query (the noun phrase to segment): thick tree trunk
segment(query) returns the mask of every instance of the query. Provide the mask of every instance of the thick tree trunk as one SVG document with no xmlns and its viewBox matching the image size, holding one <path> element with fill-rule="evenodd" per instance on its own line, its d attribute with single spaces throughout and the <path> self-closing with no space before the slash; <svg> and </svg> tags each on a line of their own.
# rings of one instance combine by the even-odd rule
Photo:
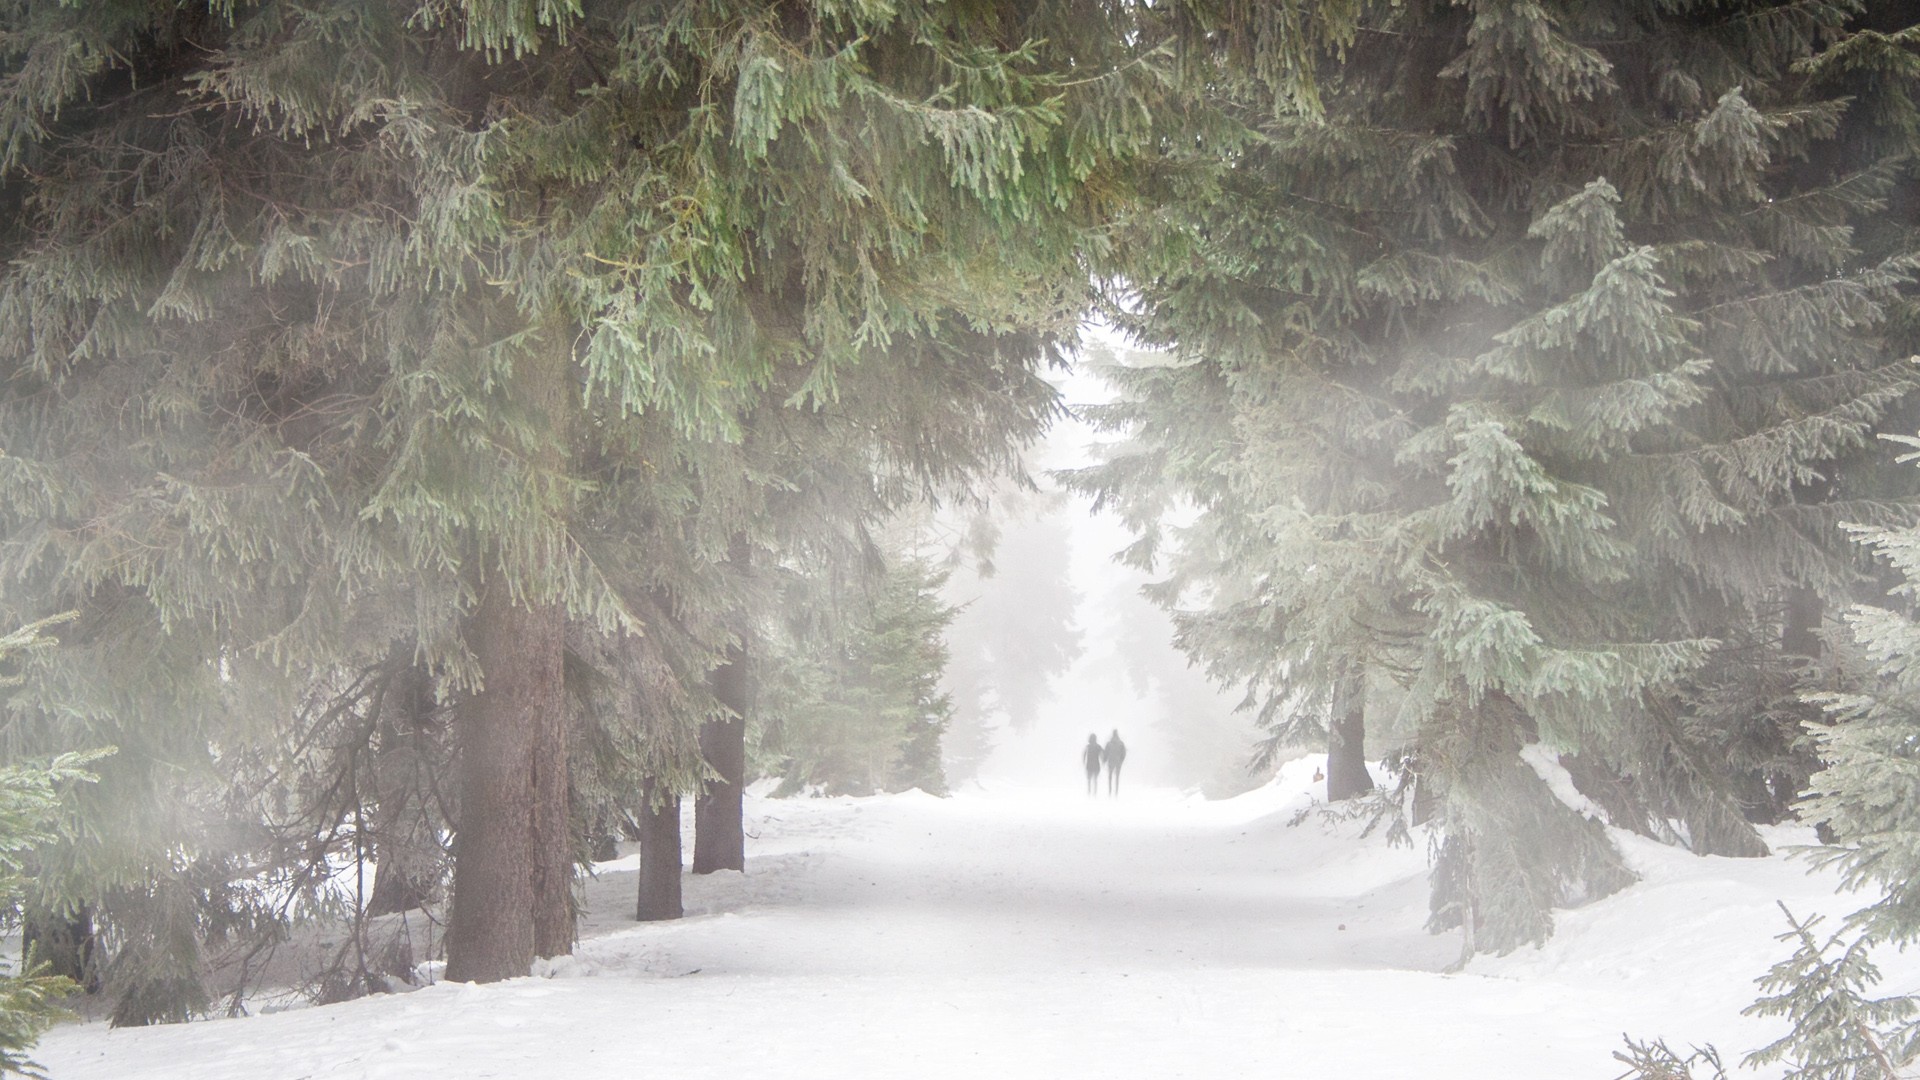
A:
<svg viewBox="0 0 1920 1080">
<path fill-rule="evenodd" d="M 719 777 L 708 783 L 696 801 L 693 873 L 703 874 L 721 870 L 744 870 L 744 840 L 742 798 L 745 768 L 745 715 L 750 694 L 746 649 L 737 645 L 728 648 L 727 661 L 711 674 L 711 690 L 729 714 L 724 720 L 710 722 L 702 726 L 699 738 L 702 755 Z"/>
<path fill-rule="evenodd" d="M 557 607 L 552 627 L 553 693 L 545 706 L 530 717 L 534 726 L 533 925 L 535 954 L 541 958 L 570 954 L 576 937 L 576 913 L 573 891 L 576 862 L 576 834 L 573 825 L 569 741 L 563 669 L 564 615 Z M 556 474 L 565 468 L 558 447 L 567 445 L 573 404 L 570 388 L 572 356 L 571 341 L 563 335 L 551 343 L 536 377 L 528 380 L 527 394 L 542 396 L 556 445 L 540 462 Z"/>
<path fill-rule="evenodd" d="M 447 938 L 449 980 L 485 982 L 527 974 L 534 956 L 570 952 L 573 935 L 571 900 L 572 862 L 563 665 L 565 614 L 563 606 L 532 581 L 514 598 L 506 577 L 515 565 L 538 567 L 562 556 L 567 507 L 550 503 L 540 509 L 552 516 L 524 548 L 501 552 L 501 565 L 491 568 L 467 640 L 484 678 L 484 690 L 463 706 L 459 719 L 459 823 L 456 840 L 453 908 Z M 543 437 L 526 448 L 527 483 L 538 498 L 565 468 L 571 397 L 571 344 L 567 336 L 551 330 L 547 344 L 517 363 L 506 400 L 523 409 Z"/>
<path fill-rule="evenodd" d="M 678 794 L 656 792 L 655 781 L 648 781 L 640 815 L 641 849 L 637 911 L 638 921 L 655 921 L 677 919 L 683 916 L 681 880 L 682 866 L 681 821 L 681 800 Z"/>
<path fill-rule="evenodd" d="M 487 586 L 471 622 L 468 641 L 486 678 L 484 689 L 462 705 L 459 715 L 459 820 L 455 848 L 454 897 L 447 939 L 448 980 L 486 982 L 526 975 L 534 958 L 536 747 L 542 716 L 559 712 L 564 705 L 561 663 L 563 616 L 557 604 L 519 605 L 510 600 L 506 584 L 497 574 Z"/>
<path fill-rule="evenodd" d="M 1366 765 L 1364 740 L 1365 732 L 1365 675 L 1357 668 L 1344 675 L 1335 697 L 1329 732 L 1327 775 L 1327 798 L 1329 802 L 1341 801 L 1369 792 L 1374 786 Z"/>
</svg>

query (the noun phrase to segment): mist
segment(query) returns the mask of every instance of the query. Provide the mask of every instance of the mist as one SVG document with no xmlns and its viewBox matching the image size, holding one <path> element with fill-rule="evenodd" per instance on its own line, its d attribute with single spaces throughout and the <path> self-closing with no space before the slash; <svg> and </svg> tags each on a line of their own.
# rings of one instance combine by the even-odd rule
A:
<svg viewBox="0 0 1920 1080">
<path fill-rule="evenodd" d="M 986 566 L 970 561 L 958 566 L 946 585 L 945 600 L 960 609 L 947 633 L 952 655 L 944 685 L 957 704 L 948 762 L 955 783 L 1077 790 L 1083 785 L 1078 756 L 1090 732 L 1105 740 L 1116 729 L 1130 748 L 1122 786 L 1170 787 L 1220 798 L 1246 791 L 1266 778 L 1247 769 L 1258 733 L 1248 716 L 1235 710 L 1241 695 L 1215 686 L 1173 644 L 1174 627 L 1167 614 L 1140 594 L 1152 576 L 1114 561 L 1133 537 L 1114 514 L 1094 512 L 1089 498 L 1061 490 L 1049 473 L 1092 462 L 1102 437 L 1079 417 L 1079 407 L 1108 401 L 1111 389 L 1082 362 L 1057 380 L 1072 413 L 1056 423 L 1029 459 L 1039 493 L 1010 492 L 994 501 L 991 526 L 998 534 Z"/>
</svg>

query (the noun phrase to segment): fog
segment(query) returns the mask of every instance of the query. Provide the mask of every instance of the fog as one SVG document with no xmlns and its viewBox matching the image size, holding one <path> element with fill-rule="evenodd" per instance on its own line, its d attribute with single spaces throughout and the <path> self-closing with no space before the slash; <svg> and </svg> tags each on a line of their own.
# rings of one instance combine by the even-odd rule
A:
<svg viewBox="0 0 1920 1080">
<path fill-rule="evenodd" d="M 1257 733 L 1247 716 L 1233 711 L 1240 695 L 1217 690 L 1172 644 L 1172 620 L 1139 593 L 1151 577 L 1112 559 L 1132 538 L 1114 515 L 1092 512 L 1090 499 L 1059 490 L 1046 473 L 1091 463 L 1100 436 L 1076 416 L 1059 421 L 1029 459 L 1040 493 L 1011 492 L 994 502 L 993 524 L 999 533 L 988 573 L 964 562 L 948 581 L 947 600 L 961 609 L 947 636 L 953 652 L 947 685 L 959 711 L 950 740 L 949 769 L 954 781 L 992 786 L 1084 788 L 1079 754 L 1090 732 L 1105 740 L 1117 729 L 1129 748 L 1122 792 L 1133 786 L 1167 786 L 1225 797 L 1260 782 L 1246 768 Z M 1068 405 L 1078 407 L 1107 400 L 1111 393 L 1099 377 L 1081 365 L 1057 379 Z"/>
</svg>

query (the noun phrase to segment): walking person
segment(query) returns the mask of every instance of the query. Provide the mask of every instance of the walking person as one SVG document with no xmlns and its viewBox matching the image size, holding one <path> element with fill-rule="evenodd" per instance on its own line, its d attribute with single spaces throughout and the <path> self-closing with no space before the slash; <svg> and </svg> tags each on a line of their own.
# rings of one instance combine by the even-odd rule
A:
<svg viewBox="0 0 1920 1080">
<path fill-rule="evenodd" d="M 1117 796 L 1120 771 L 1126 757 L 1127 749 L 1116 728 L 1111 734 L 1107 743 L 1101 751 L 1101 755 L 1106 765 L 1110 795 Z"/>
<path fill-rule="evenodd" d="M 1083 761 L 1087 778 L 1088 795 L 1093 796 L 1098 794 L 1098 782 L 1104 754 L 1096 734 L 1090 733 L 1087 744 L 1083 749 Z"/>
</svg>

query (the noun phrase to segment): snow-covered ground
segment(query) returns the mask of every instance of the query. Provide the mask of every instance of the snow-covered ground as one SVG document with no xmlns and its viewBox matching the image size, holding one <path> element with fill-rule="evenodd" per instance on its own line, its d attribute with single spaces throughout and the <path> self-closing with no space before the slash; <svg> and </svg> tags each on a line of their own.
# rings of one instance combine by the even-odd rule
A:
<svg viewBox="0 0 1920 1080">
<path fill-rule="evenodd" d="M 1224 1078 L 1240 1076 L 1556 1080 L 1617 1077 L 1621 1033 L 1717 1044 L 1730 1061 L 1773 1036 L 1772 1024 L 1740 1017 L 1756 975 L 1786 953 L 1777 899 L 1803 914 L 1861 907 L 1795 861 L 1703 859 L 1622 837 L 1644 881 L 1619 895 L 1559 917 L 1559 933 L 1545 948 L 1474 961 L 1464 973 L 1446 974 L 1459 939 L 1425 934 L 1426 852 L 1358 837 L 1359 825 L 1313 815 L 1290 827 L 1313 790 L 1314 757 L 1291 763 L 1271 786 L 1215 803 L 1161 791 L 1130 791 L 1117 800 L 1013 789 L 858 799 L 749 800 L 749 871 L 688 879 L 688 918 L 672 924 L 632 924 L 633 859 L 601 866 L 577 953 L 532 977 L 488 986 L 441 984 L 400 995 L 184 1026 L 110 1031 L 99 1023 L 64 1025 L 45 1036 L 36 1055 L 56 1080 L 337 1080 L 349 1078 L 874 1078 L 975 1077 Z M 1886 992 L 1920 990 L 1920 956 L 1885 954 Z M 1795 830 L 1769 831 L 1776 847 L 1811 840 Z"/>
</svg>

